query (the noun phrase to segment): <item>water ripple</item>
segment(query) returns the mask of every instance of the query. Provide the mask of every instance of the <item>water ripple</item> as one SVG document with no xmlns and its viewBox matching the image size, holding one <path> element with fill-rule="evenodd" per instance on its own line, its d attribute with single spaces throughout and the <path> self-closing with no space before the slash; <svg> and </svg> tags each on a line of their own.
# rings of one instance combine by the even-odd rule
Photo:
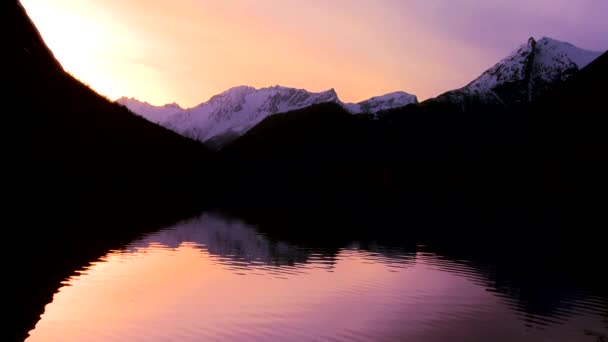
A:
<svg viewBox="0 0 608 342">
<path fill-rule="evenodd" d="M 549 340 L 598 341 L 607 335 L 608 300 L 581 289 L 557 291 L 544 288 L 531 290 L 515 278 L 503 280 L 500 268 L 461 258 L 450 258 L 431 252 L 429 245 L 404 248 L 354 243 L 338 249 L 304 248 L 285 242 L 270 240 L 252 227 L 240 222 L 206 214 L 195 220 L 184 222 L 133 242 L 121 250 L 114 250 L 66 280 L 27 341 L 322 341 L 432 341 L 459 340 L 526 341 Z M 560 294 L 556 301 L 550 296 Z"/>
</svg>

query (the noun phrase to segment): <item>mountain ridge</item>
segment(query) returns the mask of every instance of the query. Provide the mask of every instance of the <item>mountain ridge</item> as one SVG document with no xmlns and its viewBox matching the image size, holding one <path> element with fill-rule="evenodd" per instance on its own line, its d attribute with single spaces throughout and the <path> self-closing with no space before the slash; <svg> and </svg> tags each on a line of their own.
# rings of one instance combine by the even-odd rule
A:
<svg viewBox="0 0 608 342">
<path fill-rule="evenodd" d="M 400 91 L 374 97 L 358 103 L 348 103 L 342 102 L 333 88 L 323 92 L 314 93 L 301 89 L 278 86 L 257 89 L 249 86 L 238 86 L 229 89 L 192 108 L 184 109 L 175 104 L 156 106 L 130 98 L 122 98 L 116 101 L 134 112 L 152 121 L 190 138 L 203 142 L 216 149 L 220 148 L 244 134 L 268 116 L 305 108 L 312 105 L 329 102 L 337 103 L 352 114 L 365 114 L 375 119 L 389 111 L 394 111 L 412 104 L 419 104 L 417 97 L 408 93 Z M 463 87 L 441 94 L 437 97 L 426 100 L 423 104 L 449 105 L 464 111 L 487 107 L 518 106 L 529 104 L 546 92 L 569 78 L 603 53 L 579 48 L 569 43 L 546 37 L 537 40 L 532 37 L 513 52 Z"/>
<path fill-rule="evenodd" d="M 218 148 L 237 137 L 241 136 L 268 116 L 305 108 L 316 104 L 332 102 L 338 104 L 352 114 L 374 114 L 380 111 L 402 106 L 418 102 L 417 97 L 402 91 L 379 96 L 357 103 L 345 103 L 341 101 L 334 88 L 321 92 L 315 93 L 302 89 L 285 87 L 279 85 L 257 89 L 249 86 L 238 86 L 229 89 L 192 108 L 184 109 L 177 105 L 153 106 L 147 103 L 124 97 L 116 101 L 151 121 L 159 124 L 183 135 L 206 143 L 211 146 Z"/>
</svg>

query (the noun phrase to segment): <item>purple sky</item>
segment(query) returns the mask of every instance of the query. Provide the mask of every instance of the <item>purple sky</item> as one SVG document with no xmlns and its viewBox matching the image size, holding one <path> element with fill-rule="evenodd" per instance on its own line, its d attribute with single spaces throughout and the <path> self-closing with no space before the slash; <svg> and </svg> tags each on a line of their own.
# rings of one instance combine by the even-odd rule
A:
<svg viewBox="0 0 608 342">
<path fill-rule="evenodd" d="M 416 23 L 448 39 L 458 40 L 463 44 L 470 44 L 500 52 L 513 48 L 515 44 L 521 43 L 523 38 L 530 36 L 540 37 L 545 36 L 567 41 L 584 48 L 596 50 L 606 50 L 608 46 L 608 1 L 604 0 L 489 0 L 445 0 L 413 1 L 387 0 L 404 11 L 420 12 L 420 19 Z"/>
</svg>

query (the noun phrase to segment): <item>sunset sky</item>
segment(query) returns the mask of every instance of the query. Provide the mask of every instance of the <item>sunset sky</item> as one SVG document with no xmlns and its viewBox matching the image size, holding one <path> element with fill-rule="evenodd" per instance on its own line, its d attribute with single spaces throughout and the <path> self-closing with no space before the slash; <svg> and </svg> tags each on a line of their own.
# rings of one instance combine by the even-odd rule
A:
<svg viewBox="0 0 608 342">
<path fill-rule="evenodd" d="M 547 36 L 572 43 L 583 48 L 601 51 L 608 49 L 608 1 L 600 0 L 330 0 L 21 0 L 51 48 L 66 70 L 112 100 L 122 96 L 132 96 L 156 105 L 174 102 L 187 107 L 193 106 L 220 92 L 237 85 L 266 86 L 281 85 L 317 91 L 335 88 L 342 100 L 357 102 L 373 96 L 399 90 L 415 94 L 424 99 L 464 85 L 531 37 Z"/>
</svg>

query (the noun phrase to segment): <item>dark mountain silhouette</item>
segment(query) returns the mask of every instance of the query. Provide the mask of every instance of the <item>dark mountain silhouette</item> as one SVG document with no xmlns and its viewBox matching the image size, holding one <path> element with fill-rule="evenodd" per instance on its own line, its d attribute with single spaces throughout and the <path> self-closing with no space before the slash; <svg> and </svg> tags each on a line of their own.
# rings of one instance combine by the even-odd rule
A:
<svg viewBox="0 0 608 342">
<path fill-rule="evenodd" d="M 203 189 L 199 180 L 213 175 L 213 157 L 203 146 L 147 121 L 99 95 L 65 72 L 44 43 L 35 27 L 18 1 L 3 1 L 0 17 L 0 38 L 2 42 L 5 80 L 9 91 L 2 94 L 3 112 L 7 153 L 7 170 L 12 176 L 8 182 L 19 196 L 29 205 L 38 200 L 50 202 L 60 193 L 65 200 L 74 199 L 94 193 L 114 196 L 108 203 L 120 202 L 132 204 L 139 201 L 155 202 L 163 195 L 180 192 L 180 196 Z"/>
<path fill-rule="evenodd" d="M 608 72 L 608 53 L 605 53 L 587 67 L 575 75 L 570 80 L 539 100 L 530 110 L 530 135 L 540 161 L 545 188 L 567 195 L 583 194 L 595 200 L 602 197 L 608 189 L 608 181 L 606 177 L 608 169 L 608 136 L 606 132 L 608 121 L 606 114 L 608 107 L 603 99 L 607 88 Z"/>
<path fill-rule="evenodd" d="M 337 151 L 332 149 L 344 149 L 361 145 L 368 123 L 351 114 L 338 104 L 334 103 L 323 103 L 285 114 L 272 115 L 255 127 L 236 143 L 231 145 L 227 150 L 233 153 L 238 153 L 241 158 L 266 158 L 270 159 L 281 158 L 302 160 L 310 157 L 317 159 L 326 157 L 334 159 Z M 333 144 L 329 145 L 324 142 L 329 139 L 334 140 Z M 250 145 L 256 145 L 255 148 L 249 148 Z"/>
<path fill-rule="evenodd" d="M 328 200 L 334 194 L 339 197 L 338 203 L 356 202 L 360 205 L 368 204 L 385 206 L 413 196 L 429 196 L 464 193 L 468 195 L 472 193 L 514 192 L 526 190 L 525 170 L 519 170 L 521 163 L 513 163 L 514 159 L 525 156 L 518 153 L 523 149 L 525 128 L 515 125 L 505 108 L 494 108 L 491 112 L 483 111 L 454 112 L 451 107 L 436 102 L 409 106 L 398 111 L 385 112 L 379 120 L 370 117 L 349 115 L 340 108 L 331 104 L 315 106 L 298 111 L 269 117 L 221 152 L 238 165 L 231 169 L 248 170 L 242 175 L 244 184 L 241 189 L 252 186 L 277 188 L 288 193 L 311 192 L 323 194 L 316 200 Z M 269 193 L 258 188 L 254 193 Z"/>
<path fill-rule="evenodd" d="M 2 232 L 6 242 L 2 249 L 4 257 L 3 277 L 6 281 L 2 297 L 6 327 L 0 337 L 1 341 L 23 341 L 64 279 L 111 248 L 118 248 L 140 233 L 159 228 L 199 211 L 202 204 L 213 196 L 215 182 L 204 182 L 204 178 L 217 180 L 219 174 L 215 157 L 200 144 L 149 122 L 99 95 L 66 73 L 42 40 L 39 33 L 18 1 L 10 0 L 0 2 L 0 35 L 3 89 L 0 96 L 2 105 L 2 200 Z"/>
<path fill-rule="evenodd" d="M 243 136 L 222 150 L 222 154 L 232 163 L 231 170 L 238 170 L 240 175 L 232 178 L 236 180 L 234 193 L 242 193 L 233 200 L 242 200 L 245 206 L 251 197 L 267 200 L 277 204 L 275 200 L 288 199 L 284 203 L 320 206 L 330 203 L 347 205 L 348 194 L 356 194 L 366 189 L 371 192 L 391 186 L 383 183 L 384 177 L 373 177 L 374 172 L 382 173 L 383 153 L 376 153 L 378 147 L 384 145 L 374 139 L 380 137 L 379 128 L 371 118 L 360 115 L 354 116 L 346 111 L 342 106 L 332 103 L 324 103 L 289 113 L 270 116 Z"/>
</svg>

